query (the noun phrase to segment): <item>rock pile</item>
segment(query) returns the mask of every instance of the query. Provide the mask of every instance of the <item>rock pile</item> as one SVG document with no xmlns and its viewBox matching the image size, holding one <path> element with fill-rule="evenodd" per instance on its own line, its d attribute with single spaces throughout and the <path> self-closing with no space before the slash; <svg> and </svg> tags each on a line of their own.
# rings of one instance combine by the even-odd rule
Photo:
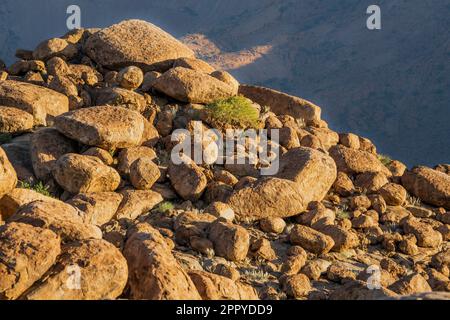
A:
<svg viewBox="0 0 450 320">
<path fill-rule="evenodd" d="M 41 43 L 34 51 L 17 50 L 18 61 L 0 73 L 0 299 L 361 299 L 433 297 L 449 297 L 442 291 L 450 291 L 450 165 L 442 164 L 434 168 L 416 167 L 409 170 L 402 163 L 379 155 L 370 140 L 351 133 L 335 133 L 320 116 L 321 108 L 308 101 L 266 88 L 242 85 L 227 72 L 218 70 L 196 58 L 191 50 L 161 29 L 144 21 L 128 20 L 105 29 L 81 29 Z M 194 132 L 195 121 L 202 120 L 202 133 L 211 127 L 224 135 L 228 125 L 236 127 L 236 119 L 213 121 L 209 106 L 242 95 L 258 117 L 259 129 L 268 129 L 271 148 L 277 147 L 280 155 L 267 164 L 263 158 L 240 163 L 238 153 L 231 154 L 232 162 L 196 162 L 193 154 L 181 153 L 182 163 L 173 162 L 172 151 Z M 261 169 L 271 165 L 277 160 L 280 168 L 271 175 L 261 175 Z M 255 141 L 249 138 L 244 145 L 244 161 L 251 158 L 250 148 Z M 205 135 L 201 137 L 202 150 L 207 150 L 214 138 Z M 188 135 L 177 136 L 176 129 L 187 129 Z M 243 110 L 223 115 L 242 117 Z"/>
</svg>

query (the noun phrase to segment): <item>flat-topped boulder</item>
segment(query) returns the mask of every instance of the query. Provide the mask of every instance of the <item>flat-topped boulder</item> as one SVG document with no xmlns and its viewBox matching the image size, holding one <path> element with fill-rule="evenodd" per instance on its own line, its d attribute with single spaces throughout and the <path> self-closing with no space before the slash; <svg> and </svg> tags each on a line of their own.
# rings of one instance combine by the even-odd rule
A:
<svg viewBox="0 0 450 320">
<path fill-rule="evenodd" d="M 289 115 L 297 119 L 304 119 L 307 124 L 314 124 L 319 122 L 321 117 L 321 108 L 310 102 L 301 98 L 293 96 L 271 89 L 262 87 L 247 85 L 240 85 L 238 93 L 261 105 L 270 107 L 270 110 L 277 115 Z"/>
<path fill-rule="evenodd" d="M 72 111 L 55 118 L 55 125 L 56 129 L 66 136 L 87 145 L 99 147 L 108 150 L 118 148 L 123 148 L 132 147 L 140 145 L 144 132 L 144 128 L 145 118 L 136 112 L 122 107 L 106 106 L 96 106 Z"/>
<path fill-rule="evenodd" d="M 176 67 L 166 72 L 153 82 L 153 87 L 157 90 L 179 101 L 186 102 L 204 104 L 210 103 L 216 100 L 228 98 L 233 96 L 236 94 L 232 87 L 226 83 L 200 71 L 195 70 L 182 67 Z"/>
<path fill-rule="evenodd" d="M 28 83 L 10 80 L 0 81 L 0 105 L 12 107 L 25 111 L 33 115 L 35 124 L 42 125 L 46 125 L 48 120 L 50 120 L 54 117 L 69 111 L 69 101 L 67 96 L 50 89 Z"/>
<path fill-rule="evenodd" d="M 193 51 L 172 36 L 153 24 L 140 20 L 127 20 L 95 33 L 89 37 L 84 47 L 85 53 L 100 65 L 113 69 L 118 69 L 132 65 L 138 66 L 145 71 L 157 70 L 158 71 L 164 71 L 168 69 L 172 66 L 175 59 L 186 57 L 194 57 Z"/>
</svg>

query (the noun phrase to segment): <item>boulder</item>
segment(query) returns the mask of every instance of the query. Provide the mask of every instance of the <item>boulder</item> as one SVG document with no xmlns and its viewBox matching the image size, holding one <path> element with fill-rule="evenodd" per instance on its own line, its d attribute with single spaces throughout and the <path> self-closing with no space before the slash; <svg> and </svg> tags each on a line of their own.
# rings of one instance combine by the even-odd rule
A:
<svg viewBox="0 0 450 320">
<path fill-rule="evenodd" d="M 119 148 L 126 148 L 140 145 L 143 136 L 145 119 L 139 113 L 122 107 L 106 106 L 98 106 L 71 111 L 54 119 L 56 129 L 66 136 L 87 145 L 99 147 L 108 150 Z"/>
<path fill-rule="evenodd" d="M 79 154 L 69 153 L 59 158 L 54 166 L 53 173 L 55 179 L 60 186 L 65 190 L 71 193 L 98 192 L 107 191 L 114 191 L 119 186 L 120 180 L 120 176 L 116 170 L 111 167 L 105 165 L 101 160 L 96 157 L 80 155 Z"/>
<path fill-rule="evenodd" d="M 13 167 L 3 149 L 0 146 L 0 198 L 5 194 L 9 192 L 14 189 L 17 183 L 17 175 Z"/>
<path fill-rule="evenodd" d="M 365 151 L 348 148 L 342 145 L 338 145 L 330 148 L 330 155 L 336 163 L 338 171 L 344 172 L 348 174 L 358 174 L 368 172 L 383 172 L 387 177 L 391 176 L 390 172 L 378 159 L 374 154 Z"/>
<path fill-rule="evenodd" d="M 121 150 L 117 157 L 118 162 L 117 169 L 120 174 L 125 177 L 129 176 L 131 167 L 134 162 L 141 158 L 147 158 L 151 160 L 156 159 L 157 156 L 154 150 L 148 147 L 142 146 L 138 147 L 125 148 Z"/>
<path fill-rule="evenodd" d="M 141 113 L 145 110 L 146 106 L 146 99 L 141 94 L 127 89 L 115 87 L 110 88 L 101 88 L 96 90 L 93 95 L 95 104 L 100 106 L 103 105 L 116 106 L 121 107 Z"/>
<path fill-rule="evenodd" d="M 240 226 L 218 219 L 211 224 L 209 231 L 209 239 L 213 242 L 216 255 L 223 257 L 231 261 L 241 261 L 246 258 L 250 244 L 250 236 L 247 230 Z"/>
<path fill-rule="evenodd" d="M 29 113 L 17 108 L 0 106 L 0 133 L 18 133 L 22 132 L 27 131 L 33 128 L 34 122 L 33 116 Z"/>
<path fill-rule="evenodd" d="M 421 221 L 418 219 L 413 217 L 409 217 L 402 220 L 402 225 L 405 233 L 410 233 L 414 234 L 417 239 L 417 245 L 421 247 L 432 248 L 437 248 L 442 243 L 443 239 L 441 233 L 433 229 L 431 225 Z"/>
<path fill-rule="evenodd" d="M 78 53 L 78 49 L 76 45 L 67 41 L 67 40 L 59 38 L 54 38 L 47 40 L 40 43 L 33 52 L 33 58 L 37 60 L 46 61 L 54 57 L 60 57 L 64 59 L 69 60 L 75 57 Z"/>
<path fill-rule="evenodd" d="M 121 192 L 123 199 L 116 213 L 116 219 L 127 219 L 134 220 L 140 215 L 151 210 L 159 203 L 163 201 L 163 197 L 160 193 L 148 190 L 126 190 Z"/>
<path fill-rule="evenodd" d="M 407 191 L 400 185 L 393 183 L 389 183 L 380 188 L 379 192 L 380 194 L 384 199 L 387 205 L 395 206 L 397 205 L 401 205 L 406 201 Z"/>
<path fill-rule="evenodd" d="M 36 125 L 46 125 L 48 121 L 52 121 L 54 117 L 69 111 L 69 101 L 66 96 L 50 89 L 28 83 L 10 80 L 0 81 L 0 105 L 4 106 L 8 106 L 20 109 L 29 113 L 34 116 L 34 121 Z"/>
<path fill-rule="evenodd" d="M 321 113 L 321 108 L 306 100 L 277 91 L 272 89 L 261 87 L 246 85 L 240 85 L 239 89 L 239 93 L 262 106 L 266 106 L 270 107 L 270 110 L 277 115 L 289 115 L 297 119 L 303 119 L 308 124 L 316 123 L 320 121 Z"/>
<path fill-rule="evenodd" d="M 143 157 L 133 162 L 130 168 L 130 180 L 132 184 L 136 189 L 143 190 L 147 190 L 151 189 L 158 180 L 160 178 L 161 174 L 159 167 L 149 158 Z"/>
<path fill-rule="evenodd" d="M 118 73 L 117 78 L 118 84 L 123 88 L 130 90 L 134 90 L 140 87 L 144 79 L 144 75 L 142 71 L 142 70 L 137 67 L 133 66 L 129 66 L 129 67 L 123 69 Z"/>
<path fill-rule="evenodd" d="M 165 240 L 158 231 L 148 224 L 141 223 L 129 231 L 128 238 L 123 253 L 127 260 L 129 272 L 128 284 L 130 292 L 130 299 L 169 300 L 200 300 L 201 298 L 194 284 L 191 279 L 181 267 L 172 254 Z"/>
<path fill-rule="evenodd" d="M 328 252 L 333 248 L 335 244 L 332 238 L 320 232 L 306 226 L 299 225 L 295 225 L 292 229 L 289 235 L 290 242 L 295 245 L 299 245 L 312 253 L 317 254 L 324 254 Z"/>
<path fill-rule="evenodd" d="M 111 192 L 95 192 L 91 193 L 80 193 L 66 202 L 84 213 L 83 220 L 88 223 L 100 226 L 110 221 L 115 216 L 124 196 L 119 193 Z"/>
<path fill-rule="evenodd" d="M 30 189 L 19 188 L 15 188 L 3 196 L 0 200 L 0 213 L 2 217 L 6 220 L 15 213 L 16 213 L 18 209 L 34 201 L 40 200 L 45 201 L 59 201 Z"/>
<path fill-rule="evenodd" d="M 275 177 L 262 178 L 241 189 L 235 191 L 228 201 L 238 217 L 255 220 L 268 217 L 287 217 L 296 215 L 305 210 L 308 204 L 312 201 L 319 201 L 323 199 L 333 184 L 336 178 L 336 167 L 333 160 L 328 156 L 321 152 L 313 149 L 301 147 L 289 150 L 288 152 L 281 156 L 278 172 Z"/>
<path fill-rule="evenodd" d="M 206 187 L 207 183 L 207 179 L 205 175 L 197 164 L 187 156 L 183 156 L 182 159 L 183 160 L 180 164 L 176 164 L 171 161 L 169 164 L 168 171 L 169 178 L 173 187 L 176 191 L 183 199 L 187 200 L 194 201 L 198 200 L 201 196 Z"/>
<path fill-rule="evenodd" d="M 279 234 L 283 232 L 286 226 L 286 223 L 282 218 L 276 217 L 273 218 L 269 217 L 268 218 L 264 218 L 259 221 L 261 230 L 265 232 L 271 233 L 275 233 Z"/>
<path fill-rule="evenodd" d="M 245 284 L 238 281 L 234 281 L 226 277 L 203 271 L 190 271 L 189 275 L 201 296 L 203 300 L 259 300 L 256 290 L 248 284 Z"/>
<path fill-rule="evenodd" d="M 182 102 L 192 103 L 207 104 L 219 99 L 223 99 L 231 97 L 235 94 L 232 87 L 225 83 L 213 77 L 198 71 L 181 67 L 176 67 L 166 72 L 156 79 L 152 84 L 155 89 L 173 98 Z"/>
<path fill-rule="evenodd" d="M 81 212 L 68 204 L 55 199 L 56 200 L 50 201 L 40 200 L 34 201 L 20 208 L 8 221 L 13 221 L 28 224 L 37 227 L 51 230 L 60 236 L 64 242 L 88 239 L 92 238 L 101 240 L 102 236 L 101 230 L 94 225 L 84 222 Z"/>
<path fill-rule="evenodd" d="M 441 206 L 449 210 L 450 210 L 450 175 L 425 167 L 421 166 L 415 168 L 410 171 L 405 172 L 401 179 L 403 185 L 407 190 L 407 191 L 426 202 L 436 206 Z"/>
<path fill-rule="evenodd" d="M 193 51 L 164 31 L 153 24 L 140 20 L 126 20 L 98 32 L 89 37 L 84 46 L 85 53 L 92 59 L 99 64 L 110 69 L 118 70 L 127 66 L 134 65 L 139 67 L 146 72 L 155 70 L 160 71 L 164 71 L 170 68 L 173 64 L 174 60 L 183 57 L 194 57 Z"/>
<path fill-rule="evenodd" d="M 389 285 L 389 289 L 401 295 L 407 295 L 427 292 L 431 292 L 432 290 L 427 281 L 424 277 L 417 273 L 413 273 L 402 278 L 390 286 Z"/>
<path fill-rule="evenodd" d="M 312 287 L 309 279 L 306 275 L 299 273 L 300 274 L 290 275 L 283 279 L 283 289 L 289 297 L 296 299 L 305 298 L 309 293 L 312 289 Z"/>
<path fill-rule="evenodd" d="M 16 299 L 37 280 L 41 278 L 46 271 L 53 265 L 60 252 L 60 239 L 54 232 L 25 224 L 12 222 L 0 227 L 0 250 L 1 254 L 0 269 L 0 300 L 7 299 Z"/>
<path fill-rule="evenodd" d="M 121 295 L 127 282 L 128 274 L 127 262 L 119 250 L 107 241 L 99 239 L 91 239 L 71 243 L 65 246 L 62 253 L 58 258 L 55 264 L 41 280 L 36 283 L 25 293 L 23 298 L 29 300 L 107 300 L 114 299 Z"/>
<path fill-rule="evenodd" d="M 75 152 L 74 142 L 63 135 L 53 128 L 45 128 L 36 132 L 31 136 L 30 155 L 35 176 L 39 179 L 46 182 L 53 178 L 52 173 L 57 160 L 65 154 Z"/>
</svg>

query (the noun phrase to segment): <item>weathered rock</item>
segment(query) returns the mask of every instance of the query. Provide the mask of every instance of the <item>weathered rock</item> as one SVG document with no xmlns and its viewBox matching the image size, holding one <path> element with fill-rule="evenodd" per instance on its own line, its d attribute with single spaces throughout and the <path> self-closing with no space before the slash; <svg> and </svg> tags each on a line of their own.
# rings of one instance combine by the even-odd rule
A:
<svg viewBox="0 0 450 320">
<path fill-rule="evenodd" d="M 404 187 L 412 194 L 418 197 L 425 202 L 432 204 L 436 206 L 441 206 L 450 210 L 450 176 L 442 172 L 425 167 L 417 167 L 409 171 L 405 172 L 401 179 Z"/>
<path fill-rule="evenodd" d="M 127 219 L 134 220 L 140 215 L 151 210 L 155 206 L 159 203 L 163 201 L 163 197 L 158 193 L 153 191 L 147 190 L 126 190 L 121 192 L 123 199 L 116 213 L 116 219 Z"/>
<path fill-rule="evenodd" d="M 258 296 L 254 288 L 249 285 L 242 283 L 238 281 L 234 281 L 226 277 L 202 271 L 190 271 L 189 274 L 203 300 L 258 300 Z"/>
<path fill-rule="evenodd" d="M 0 198 L 5 194 L 9 192 L 14 189 L 17 183 L 17 175 L 13 167 L 3 149 L 0 146 Z"/>
<path fill-rule="evenodd" d="M 393 183 L 389 183 L 385 185 L 378 191 L 385 200 L 388 206 L 389 205 L 395 206 L 398 205 L 402 205 L 406 200 L 407 193 L 405 189 L 400 185 Z"/>
<path fill-rule="evenodd" d="M 358 175 L 355 180 L 355 185 L 360 188 L 360 189 L 369 193 L 377 192 L 378 190 L 389 182 L 385 174 L 384 174 L 380 172 L 367 172 Z"/>
<path fill-rule="evenodd" d="M 182 160 L 183 160 L 181 164 L 175 164 L 171 161 L 168 168 L 168 173 L 172 186 L 181 197 L 186 200 L 194 201 L 198 200 L 201 196 L 206 187 L 207 183 L 207 179 L 203 172 L 201 171 L 200 167 L 195 164 L 193 160 L 183 155 Z"/>
<path fill-rule="evenodd" d="M 41 42 L 33 52 L 33 58 L 37 60 L 46 61 L 54 57 L 60 57 L 64 59 L 69 60 L 73 58 L 78 52 L 77 46 L 71 43 L 64 39 L 58 38 L 54 38 Z"/>
<path fill-rule="evenodd" d="M 107 241 L 99 239 L 91 239 L 72 243 L 65 246 L 62 253 L 58 258 L 55 265 L 48 271 L 48 275 L 33 285 L 24 295 L 24 299 L 31 300 L 96 300 L 115 299 L 120 295 L 124 289 L 127 282 L 128 274 L 127 262 L 119 250 Z"/>
<path fill-rule="evenodd" d="M 349 174 L 356 174 L 368 172 L 381 172 L 388 176 L 391 175 L 390 171 L 382 164 L 374 154 L 365 151 L 352 149 L 346 147 L 341 145 L 337 145 L 330 149 L 330 155 L 336 163 L 338 171 L 342 171 Z"/>
<path fill-rule="evenodd" d="M 345 230 L 345 229 L 339 226 L 335 225 L 328 225 L 319 229 L 320 232 L 332 238 L 334 242 L 334 245 L 331 250 L 339 252 L 355 248 L 359 245 L 359 240 L 357 234 L 349 230 Z"/>
<path fill-rule="evenodd" d="M 230 198 L 228 202 L 235 211 L 239 218 L 243 217 L 254 220 L 269 217 L 287 217 L 295 215 L 303 211 L 311 201 L 321 201 L 331 187 L 336 178 L 336 168 L 333 160 L 324 154 L 316 150 L 301 147 L 290 150 L 281 157 L 279 170 L 275 178 L 273 177 L 260 179 L 246 187 L 237 190 Z M 282 194 L 279 190 L 283 190 Z"/>
<path fill-rule="evenodd" d="M 135 299 L 166 300 L 178 300 L 182 299 L 193 300 L 197 300 L 201 298 L 194 284 L 190 278 L 177 262 L 166 243 L 166 242 L 159 232 L 148 224 L 138 224 L 129 234 L 124 251 L 124 255 L 127 259 L 129 272 L 128 285 L 130 289 L 130 298 Z"/>
<path fill-rule="evenodd" d="M 255 241 L 252 242 L 250 247 L 251 255 L 259 260 L 264 260 L 269 261 L 274 260 L 277 258 L 277 254 L 273 248 L 272 243 L 268 240 L 264 238 L 260 238 Z"/>
<path fill-rule="evenodd" d="M 302 273 L 288 276 L 283 280 L 283 284 L 284 290 L 288 296 L 295 298 L 295 299 L 304 298 L 307 296 L 312 289 L 312 287 L 308 277 Z"/>
<path fill-rule="evenodd" d="M 16 299 L 37 280 L 41 278 L 46 271 L 53 265 L 60 252 L 60 239 L 54 232 L 25 224 L 19 223 L 9 223 L 0 227 L 0 250 L 2 258 L 0 262 L 0 300 L 7 299 Z"/>
<path fill-rule="evenodd" d="M 145 110 L 146 106 L 146 102 L 145 97 L 140 94 L 136 92 L 127 89 L 116 87 L 110 88 L 101 88 L 96 90 L 94 94 L 94 98 L 95 104 L 100 106 L 105 105 L 121 107 L 141 113 Z"/>
<path fill-rule="evenodd" d="M 209 238 L 214 244 L 215 253 L 219 256 L 223 257 L 231 261 L 242 261 L 247 255 L 250 244 L 250 238 L 249 234 L 245 228 L 218 219 L 210 225 Z"/>
<path fill-rule="evenodd" d="M 65 190 L 72 193 L 96 192 L 109 191 L 114 191 L 119 186 L 120 180 L 120 176 L 117 171 L 110 167 L 105 165 L 101 160 L 96 157 L 80 155 L 72 153 L 69 153 L 59 158 L 54 166 L 53 173 L 55 179 L 60 186 Z"/>
<path fill-rule="evenodd" d="M 395 297 L 398 295 L 396 293 L 388 289 L 382 287 L 378 289 L 370 289 L 367 283 L 362 281 L 357 280 L 355 281 L 350 281 L 346 283 L 340 287 L 336 290 L 332 292 L 329 298 L 331 300 L 377 300 L 386 299 L 391 297 Z"/>
<path fill-rule="evenodd" d="M 433 248 L 437 248 L 442 242 L 442 236 L 439 232 L 434 230 L 432 226 L 413 217 L 409 217 L 402 220 L 402 225 L 405 233 L 411 233 L 415 235 L 417 239 L 418 246 L 422 247 Z"/>
<path fill-rule="evenodd" d="M 305 129 L 313 135 L 313 136 L 317 137 L 320 143 L 320 148 L 324 150 L 328 150 L 333 146 L 334 146 L 338 143 L 339 139 L 339 135 L 334 131 L 329 129 L 330 128 L 325 128 L 319 127 L 321 128 L 313 127 L 308 127 Z"/>
<path fill-rule="evenodd" d="M 360 150 L 360 141 L 358 136 L 352 133 L 342 133 L 344 134 L 339 134 L 339 143 L 345 146 L 346 147 L 358 150 L 359 148 Z"/>
<path fill-rule="evenodd" d="M 57 160 L 65 154 L 75 152 L 74 143 L 56 130 L 52 128 L 44 128 L 34 133 L 31 137 L 30 154 L 34 172 L 37 178 L 43 181 L 47 181 L 53 178 L 52 172 L 55 167 Z"/>
<path fill-rule="evenodd" d="M 161 174 L 159 167 L 149 158 L 143 157 L 133 162 L 130 168 L 130 180 L 133 185 L 136 189 L 143 190 L 147 190 L 151 189 L 154 184 L 160 178 Z"/>
<path fill-rule="evenodd" d="M 393 284 L 388 288 L 391 290 L 401 295 L 405 295 L 418 293 L 429 292 L 433 290 L 431 288 L 424 277 L 419 274 L 415 273 L 404 277 Z"/>
<path fill-rule="evenodd" d="M 139 113 L 122 107 L 104 106 L 98 106 L 72 111 L 60 116 L 55 119 L 56 129 L 68 137 L 90 146 L 96 146 L 108 150 L 116 148 L 124 148 L 138 146 L 141 142 L 144 131 L 144 121 L 146 121 Z"/>
<path fill-rule="evenodd" d="M 225 71 L 219 70 L 221 71 L 215 71 L 210 74 L 212 77 L 216 78 L 221 81 L 224 82 L 230 86 L 233 90 L 233 95 L 237 95 L 238 93 L 240 84 L 239 83 L 231 74 Z"/>
<path fill-rule="evenodd" d="M 142 146 L 138 147 L 134 147 L 122 149 L 117 157 L 118 161 L 117 169 L 119 173 L 125 177 L 129 176 L 131 167 L 134 162 L 141 158 L 147 158 L 151 160 L 155 159 L 157 156 L 154 150 L 148 147 Z"/>
<path fill-rule="evenodd" d="M 228 205 L 222 202 L 218 201 L 210 203 L 211 204 L 206 207 L 204 211 L 211 214 L 219 218 L 222 218 L 230 222 L 233 222 L 235 215 L 233 209 Z"/>
<path fill-rule="evenodd" d="M 153 82 L 153 87 L 157 90 L 164 93 L 168 96 L 183 102 L 207 104 L 216 101 L 214 100 L 229 98 L 235 94 L 232 87 L 225 83 L 213 77 L 198 71 L 181 67 L 171 69 L 163 74 Z"/>
<path fill-rule="evenodd" d="M 105 164 L 109 166 L 113 164 L 114 160 L 110 152 L 107 151 L 103 149 L 96 147 L 92 147 L 81 154 L 89 156 L 94 156 L 100 159 Z"/>
<path fill-rule="evenodd" d="M 83 220 L 82 214 L 75 208 L 56 199 L 52 201 L 40 200 L 34 201 L 20 208 L 9 220 L 51 230 L 57 234 L 66 242 L 77 240 L 81 240 L 93 238 L 96 239 L 101 239 L 102 235 L 101 230 L 92 224 L 86 223 Z"/>
<path fill-rule="evenodd" d="M 281 218 L 274 217 L 276 218 L 266 218 L 262 219 L 259 221 L 261 230 L 265 232 L 272 233 L 282 233 L 284 230 L 286 226 L 286 222 Z"/>
<path fill-rule="evenodd" d="M 175 59 L 182 57 L 194 57 L 194 53 L 188 48 L 173 37 L 151 23 L 139 20 L 127 20 L 100 31 L 89 37 L 84 47 L 84 50 L 88 56 L 99 64 L 108 68 L 117 70 L 123 67 L 134 65 L 140 67 L 143 71 L 160 70 L 165 71 L 171 67 Z"/>
<path fill-rule="evenodd" d="M 92 193 L 80 193 L 66 202 L 84 213 L 83 220 L 88 223 L 100 226 L 110 221 L 115 215 L 122 201 L 123 197 L 120 193 L 110 192 L 96 192 Z"/>
<path fill-rule="evenodd" d="M 326 273 L 327 270 L 331 263 L 329 261 L 322 259 L 317 259 L 309 261 L 301 270 L 301 273 L 305 274 L 310 280 L 319 280 L 322 274 Z"/>
<path fill-rule="evenodd" d="M 355 190 L 355 186 L 354 186 L 353 182 L 346 173 L 342 172 L 338 172 L 336 180 L 333 185 L 333 189 L 340 195 L 346 197 L 350 196 Z"/>
<path fill-rule="evenodd" d="M 332 249 L 335 244 L 332 238 L 320 232 L 308 227 L 300 225 L 295 225 L 292 229 L 289 236 L 291 244 L 299 245 L 305 249 L 315 254 L 323 254 L 328 252 Z"/>
<path fill-rule="evenodd" d="M 191 58 L 180 58 L 176 60 L 175 59 L 173 66 L 173 68 L 180 67 L 186 68 L 194 70 L 204 72 L 202 73 L 210 74 L 216 70 L 212 67 L 212 66 L 205 62 L 199 59 Z"/>
<path fill-rule="evenodd" d="M 27 112 L 17 108 L 0 106 L 0 133 L 18 133 L 30 130 L 33 126 L 34 122 L 33 116 Z"/>
<path fill-rule="evenodd" d="M 49 197 L 30 189 L 15 188 L 3 196 L 0 200 L 0 215 L 6 220 L 15 213 L 16 213 L 19 208 L 37 200 L 48 201 L 59 200 Z"/>
<path fill-rule="evenodd" d="M 144 79 L 144 75 L 142 71 L 142 70 L 137 67 L 133 66 L 132 66 L 125 68 L 120 71 L 117 76 L 117 80 L 119 84 L 121 87 L 126 89 L 133 90 L 139 88 L 142 83 Z"/>
<path fill-rule="evenodd" d="M 297 119 L 301 119 L 305 120 L 307 124 L 312 124 L 320 121 L 321 109 L 309 101 L 267 88 L 247 85 L 240 85 L 239 89 L 239 93 L 260 105 L 270 107 L 270 110 L 277 115 L 289 115 Z"/>
<path fill-rule="evenodd" d="M 36 125 L 46 125 L 48 121 L 52 121 L 54 117 L 69 111 L 69 102 L 67 97 L 55 91 L 39 86 L 28 83 L 20 82 L 11 80 L 7 80 L 0 82 L 0 105 L 17 108 L 32 114 Z"/>
</svg>

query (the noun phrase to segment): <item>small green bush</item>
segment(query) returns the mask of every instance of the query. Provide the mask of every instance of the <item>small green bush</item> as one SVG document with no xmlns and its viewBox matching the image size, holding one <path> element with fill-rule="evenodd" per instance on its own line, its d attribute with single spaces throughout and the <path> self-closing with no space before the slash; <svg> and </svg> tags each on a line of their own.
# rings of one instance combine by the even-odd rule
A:
<svg viewBox="0 0 450 320">
<path fill-rule="evenodd" d="M 378 157 L 379 160 L 383 165 L 387 166 L 393 161 L 389 156 L 381 154 L 379 154 Z"/>
<path fill-rule="evenodd" d="M 50 193 L 48 189 L 49 187 L 45 185 L 44 185 L 42 181 L 40 181 L 34 184 L 32 184 L 28 182 L 20 181 L 19 185 L 20 187 L 21 188 L 33 190 L 44 195 L 49 197 L 53 197 L 51 193 Z"/>
<path fill-rule="evenodd" d="M 168 201 L 163 201 L 165 202 L 160 203 L 156 209 L 157 213 L 158 212 L 164 213 L 170 211 L 174 209 L 174 205 L 170 202 Z"/>
<path fill-rule="evenodd" d="M 242 96 L 236 96 L 230 98 L 218 100 L 206 106 L 206 109 L 208 113 L 208 117 L 212 125 L 224 128 L 240 128 L 244 129 L 249 128 L 258 128 L 259 124 L 259 110 L 253 106 L 252 101 Z"/>
</svg>

